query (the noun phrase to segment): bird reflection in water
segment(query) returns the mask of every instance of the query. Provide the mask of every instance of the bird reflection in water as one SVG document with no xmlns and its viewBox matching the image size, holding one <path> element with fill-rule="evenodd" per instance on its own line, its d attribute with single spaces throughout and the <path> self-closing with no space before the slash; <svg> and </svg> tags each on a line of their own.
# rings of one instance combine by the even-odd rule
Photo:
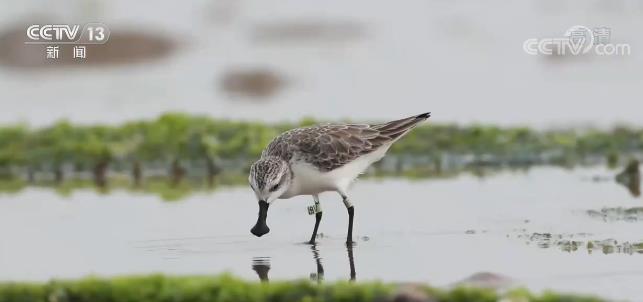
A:
<svg viewBox="0 0 643 302">
<path fill-rule="evenodd" d="M 310 276 L 311 281 L 315 281 L 320 284 L 323 280 L 324 273 L 324 269 L 322 263 L 322 261 L 318 247 L 316 243 L 310 245 L 313 255 L 313 259 L 315 260 L 316 264 L 317 272 L 315 273 L 311 273 Z"/>
<path fill-rule="evenodd" d="M 270 269 L 270 257 L 255 257 L 252 261 L 252 268 L 257 274 L 262 282 L 269 282 L 268 273 Z"/>
<path fill-rule="evenodd" d="M 259 278 L 262 282 L 268 282 L 269 280 L 268 273 L 270 269 L 270 257 L 255 257 L 252 261 L 252 268 L 257 274 Z M 316 272 L 310 274 L 310 279 L 320 284 L 324 279 L 324 270 L 319 248 L 317 244 L 312 244 L 310 246 L 316 266 Z M 353 249 L 356 243 L 347 243 L 346 246 L 348 256 L 350 272 L 350 281 L 356 281 L 356 272 L 355 267 Z"/>
<path fill-rule="evenodd" d="M 317 273 L 311 273 L 310 276 L 311 281 L 315 281 L 320 284 L 323 281 L 324 271 L 322 260 L 319 249 L 317 244 L 313 244 L 310 246 L 313 254 L 313 259 L 315 260 L 317 268 Z M 350 272 L 350 281 L 355 281 L 356 277 L 356 274 L 354 261 L 353 250 L 355 243 L 347 243 L 346 246 L 348 255 Z"/>
</svg>

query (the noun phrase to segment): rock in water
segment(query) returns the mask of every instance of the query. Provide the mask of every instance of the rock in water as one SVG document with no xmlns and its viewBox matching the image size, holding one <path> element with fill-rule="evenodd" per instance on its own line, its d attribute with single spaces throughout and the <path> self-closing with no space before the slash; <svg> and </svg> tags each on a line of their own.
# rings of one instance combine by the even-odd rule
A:
<svg viewBox="0 0 643 302">
<path fill-rule="evenodd" d="M 640 180 L 639 161 L 635 159 L 631 160 L 624 170 L 620 173 L 616 175 L 616 182 L 621 184 L 627 187 L 631 194 L 636 197 L 640 196 Z"/>
<path fill-rule="evenodd" d="M 233 70 L 225 74 L 221 81 L 221 88 L 225 91 L 232 94 L 237 95 L 255 98 L 263 98 L 272 96 L 285 85 L 285 80 L 279 75 L 269 70 L 259 69 L 254 69 L 252 70 Z"/>
<path fill-rule="evenodd" d="M 394 295 L 389 301 L 392 302 L 433 302 L 437 301 L 418 285 L 412 284 L 407 284 L 399 287 L 397 291 Z"/>
<path fill-rule="evenodd" d="M 476 287 L 494 289 L 500 289 L 507 288 L 511 287 L 514 283 L 512 279 L 503 275 L 487 272 L 480 272 L 472 275 L 454 284 L 456 286 Z"/>
</svg>

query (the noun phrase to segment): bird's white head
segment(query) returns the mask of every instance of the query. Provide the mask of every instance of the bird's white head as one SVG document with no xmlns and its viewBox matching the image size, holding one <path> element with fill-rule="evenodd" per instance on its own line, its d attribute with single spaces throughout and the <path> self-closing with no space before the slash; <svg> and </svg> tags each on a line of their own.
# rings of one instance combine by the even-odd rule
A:
<svg viewBox="0 0 643 302">
<path fill-rule="evenodd" d="M 262 158 L 255 162 L 250 168 L 249 182 L 256 196 L 259 201 L 265 201 L 269 204 L 281 196 L 289 187 L 291 182 L 292 176 L 288 163 L 282 159 L 277 157 L 265 157 L 267 158 Z"/>
<path fill-rule="evenodd" d="M 251 229 L 251 233 L 259 237 L 269 232 L 266 222 L 267 212 L 269 204 L 278 198 L 286 192 L 290 186 L 292 179 L 292 173 L 288 163 L 282 159 L 277 157 L 266 157 L 260 159 L 251 166 L 249 176 L 249 182 L 254 192 L 259 203 L 259 216 L 256 225 Z"/>
</svg>

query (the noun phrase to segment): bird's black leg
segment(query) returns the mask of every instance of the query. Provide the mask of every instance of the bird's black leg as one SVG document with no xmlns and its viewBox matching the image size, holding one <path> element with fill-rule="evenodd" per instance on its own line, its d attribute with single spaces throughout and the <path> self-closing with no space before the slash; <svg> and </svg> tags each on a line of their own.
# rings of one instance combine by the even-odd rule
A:
<svg viewBox="0 0 643 302">
<path fill-rule="evenodd" d="M 354 210 L 354 206 L 349 206 L 351 207 L 347 208 L 349 216 L 349 220 L 347 236 L 347 242 L 348 244 L 352 244 L 353 243 L 352 236 L 353 224 Z"/>
<path fill-rule="evenodd" d="M 318 212 L 315 216 L 316 220 L 314 228 L 309 244 L 314 244 L 316 239 L 318 229 L 322 216 L 322 212 Z"/>
<path fill-rule="evenodd" d="M 353 247 L 353 243 L 348 243 L 346 244 L 347 248 L 349 261 L 350 273 L 350 281 L 355 281 L 356 277 L 355 264 L 354 265 Z"/>
<path fill-rule="evenodd" d="M 353 242 L 352 237 L 353 225 L 354 211 L 354 207 L 349 201 L 347 196 L 342 195 L 343 201 L 347 209 L 349 217 L 348 231 L 347 234 L 347 244 L 352 244 Z"/>
<path fill-rule="evenodd" d="M 309 244 L 315 244 L 318 228 L 322 217 L 322 213 L 318 197 L 317 196 L 313 196 L 315 204 L 315 208 L 316 212 L 315 217 L 316 219 L 314 228 Z"/>
</svg>

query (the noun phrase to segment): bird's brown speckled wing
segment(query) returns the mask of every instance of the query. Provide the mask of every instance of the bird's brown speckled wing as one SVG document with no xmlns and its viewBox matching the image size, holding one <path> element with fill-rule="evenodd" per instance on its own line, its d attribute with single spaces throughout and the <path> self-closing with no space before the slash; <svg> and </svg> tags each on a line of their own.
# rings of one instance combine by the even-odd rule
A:
<svg viewBox="0 0 643 302">
<path fill-rule="evenodd" d="M 357 158 L 395 141 L 420 122 L 428 118 L 428 114 L 424 114 L 387 123 L 374 125 L 358 124 L 334 125 L 326 125 L 304 128 L 299 128 L 288 131 L 273 140 L 263 152 L 261 157 L 276 156 L 288 161 L 295 160 L 302 160 L 311 164 L 326 172 L 336 169 Z"/>
</svg>

